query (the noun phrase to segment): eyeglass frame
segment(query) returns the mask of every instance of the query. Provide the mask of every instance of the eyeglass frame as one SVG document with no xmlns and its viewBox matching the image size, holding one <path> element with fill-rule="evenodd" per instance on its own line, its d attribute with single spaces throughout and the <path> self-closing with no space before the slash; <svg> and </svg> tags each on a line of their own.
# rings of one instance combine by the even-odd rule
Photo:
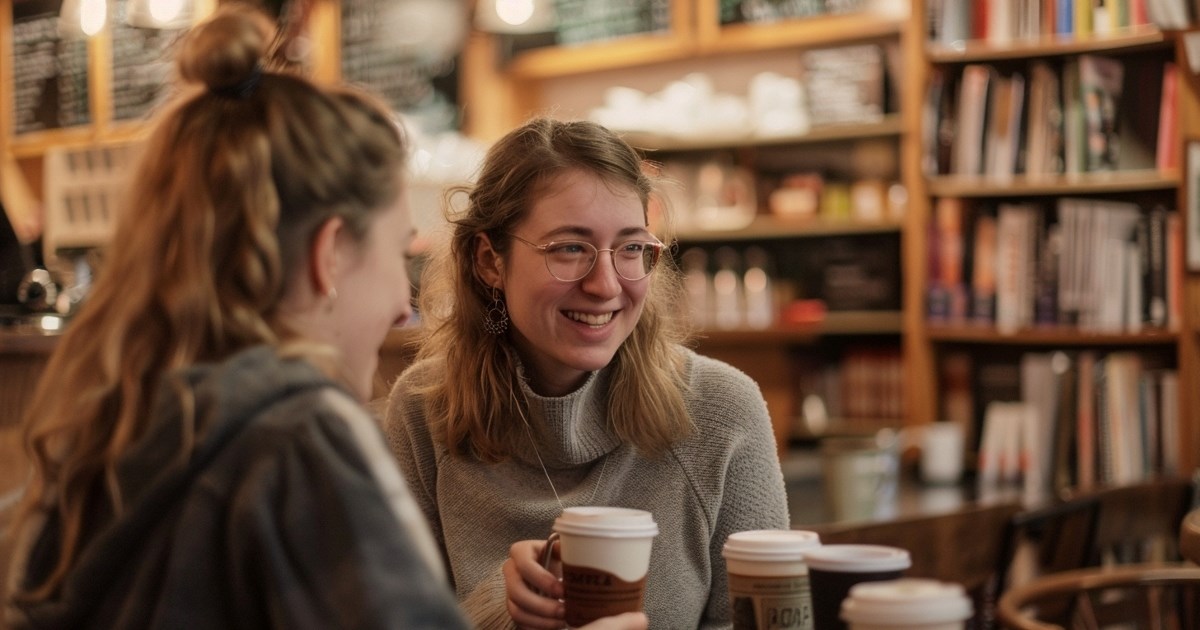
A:
<svg viewBox="0 0 1200 630">
<path fill-rule="evenodd" d="M 652 237 L 646 240 L 634 239 L 623 241 L 613 248 L 599 248 L 587 241 L 575 239 L 552 241 L 540 245 L 511 233 L 506 233 L 511 237 L 539 251 L 543 256 L 545 266 L 551 277 L 560 282 L 577 282 L 584 279 L 593 271 L 601 253 L 610 252 L 610 259 L 615 273 L 624 280 L 631 282 L 641 281 L 649 277 L 657 266 L 667 246 L 659 240 Z M 551 270 L 548 249 L 553 246 L 568 243 L 576 243 L 587 246 L 595 251 L 590 265 L 579 277 L 572 280 L 565 280 L 559 277 Z M 635 279 L 625 277 L 617 267 L 615 253 L 618 248 L 630 243 L 637 243 L 652 247 L 656 252 L 653 263 L 645 275 Z"/>
</svg>

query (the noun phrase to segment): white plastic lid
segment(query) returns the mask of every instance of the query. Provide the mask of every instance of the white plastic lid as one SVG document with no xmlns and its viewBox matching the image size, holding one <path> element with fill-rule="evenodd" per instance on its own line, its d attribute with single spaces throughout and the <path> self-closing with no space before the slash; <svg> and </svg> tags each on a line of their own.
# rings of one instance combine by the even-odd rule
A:
<svg viewBox="0 0 1200 630">
<path fill-rule="evenodd" d="M 852 587 L 848 596 L 842 603 L 841 618 L 848 623 L 885 626 L 906 626 L 954 622 L 969 619 L 973 613 L 972 603 L 961 585 L 917 578 L 902 578 L 896 580 L 860 583 Z"/>
<path fill-rule="evenodd" d="M 554 530 L 561 534 L 613 538 L 652 537 L 657 535 L 658 528 L 650 512 L 635 509 L 615 507 L 587 506 L 583 507 L 567 507 L 555 521 Z"/>
<path fill-rule="evenodd" d="M 800 530 L 751 530 L 730 534 L 723 547 L 723 557 L 758 562 L 792 562 L 804 560 L 804 551 L 820 545 L 819 535 L 815 532 Z"/>
<path fill-rule="evenodd" d="M 877 545 L 834 544 L 814 547 L 804 551 L 805 561 L 810 569 L 831 571 L 861 573 L 868 572 L 904 570 L 911 566 L 910 554 L 902 548 Z"/>
</svg>

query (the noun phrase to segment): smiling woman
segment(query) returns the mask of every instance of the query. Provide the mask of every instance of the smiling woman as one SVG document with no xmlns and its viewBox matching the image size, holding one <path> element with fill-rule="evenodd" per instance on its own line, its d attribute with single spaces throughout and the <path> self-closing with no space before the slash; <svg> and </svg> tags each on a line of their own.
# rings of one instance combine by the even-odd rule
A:
<svg viewBox="0 0 1200 630">
<path fill-rule="evenodd" d="M 508 134 L 491 148 L 475 186 L 464 191 L 465 207 L 449 216 L 454 234 L 426 268 L 420 307 L 429 336 L 418 351 L 416 363 L 398 379 L 386 412 L 390 443 L 448 557 L 458 595 L 477 627 L 562 628 L 564 615 L 559 567 L 545 568 L 538 560 L 554 520 L 566 506 L 605 505 L 651 511 L 659 527 L 646 584 L 645 610 L 655 626 L 700 627 L 728 625 L 729 611 L 721 544 L 732 531 L 789 527 L 784 487 L 766 407 L 756 383 L 732 367 L 688 351 L 680 273 L 650 226 L 647 212 L 657 192 L 640 156 L 613 132 L 593 123 L 536 119 Z M 488 514 L 488 528 L 479 528 L 479 515 Z"/>
</svg>

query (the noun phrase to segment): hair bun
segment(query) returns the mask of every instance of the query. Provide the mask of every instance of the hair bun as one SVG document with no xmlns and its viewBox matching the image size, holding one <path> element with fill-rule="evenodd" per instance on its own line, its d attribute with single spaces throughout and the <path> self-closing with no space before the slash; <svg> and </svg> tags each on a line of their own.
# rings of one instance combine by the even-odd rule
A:
<svg viewBox="0 0 1200 630">
<path fill-rule="evenodd" d="M 264 13 L 250 7 L 233 4 L 221 7 L 211 18 L 195 27 L 185 38 L 178 57 L 179 75 L 187 82 L 204 84 L 210 91 L 228 90 L 249 80 L 258 69 L 273 35 L 274 25 Z"/>
</svg>

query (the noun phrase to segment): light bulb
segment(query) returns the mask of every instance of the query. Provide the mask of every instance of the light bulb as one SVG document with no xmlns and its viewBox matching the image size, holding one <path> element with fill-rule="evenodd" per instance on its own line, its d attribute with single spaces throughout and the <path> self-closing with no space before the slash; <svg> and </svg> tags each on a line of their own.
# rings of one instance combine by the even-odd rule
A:
<svg viewBox="0 0 1200 630">
<path fill-rule="evenodd" d="M 106 19 L 107 5 L 106 0 L 82 0 L 80 7 L 80 25 L 84 34 L 88 36 L 94 36 L 102 30 L 105 24 Z"/>
<path fill-rule="evenodd" d="M 519 26 L 524 24 L 530 20 L 534 13 L 534 4 L 533 0 L 496 0 L 495 5 L 497 16 L 506 23 L 513 26 Z"/>
<path fill-rule="evenodd" d="M 161 25 L 170 24 L 179 17 L 184 7 L 184 0 L 150 0 L 149 7 L 149 13 L 156 23 Z"/>
</svg>

